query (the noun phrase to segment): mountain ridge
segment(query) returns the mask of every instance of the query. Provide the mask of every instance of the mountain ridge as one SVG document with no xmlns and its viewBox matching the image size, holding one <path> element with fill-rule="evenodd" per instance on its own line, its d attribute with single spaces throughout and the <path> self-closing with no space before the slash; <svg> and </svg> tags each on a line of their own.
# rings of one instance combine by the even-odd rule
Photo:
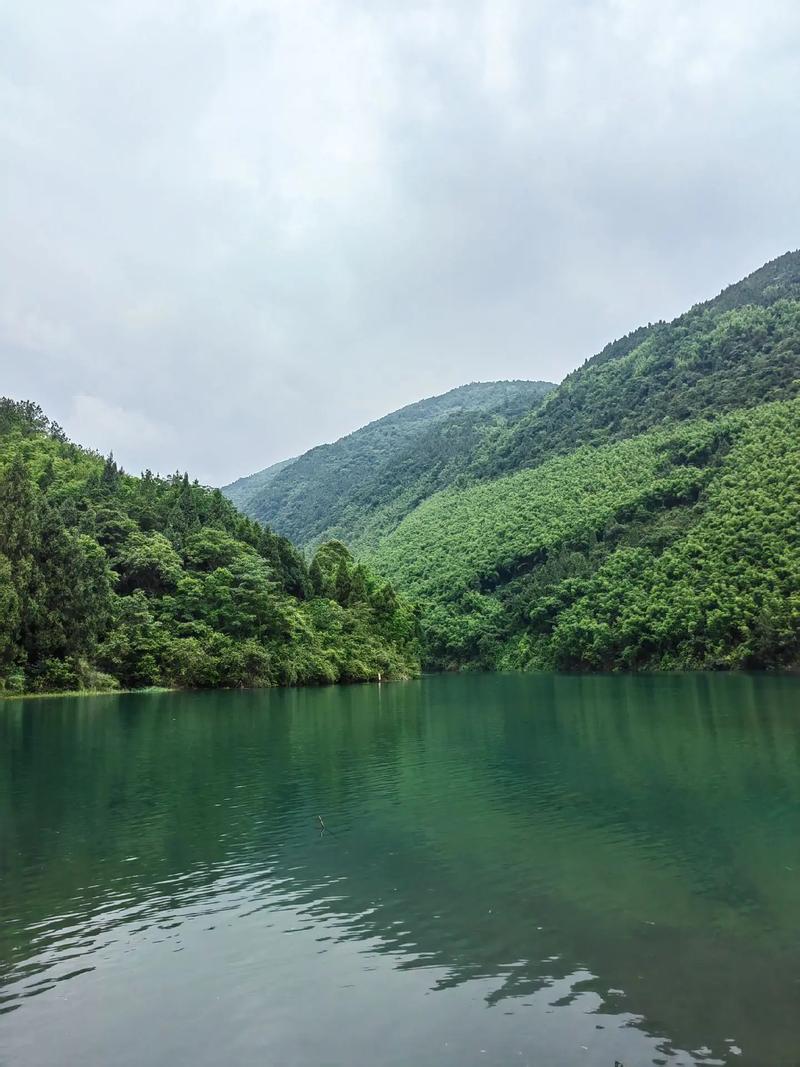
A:
<svg viewBox="0 0 800 1067">
<path fill-rule="evenodd" d="M 800 298 L 800 251 L 785 253 L 672 320 L 644 326 L 611 343 L 564 378 L 541 406 L 517 421 L 490 462 L 478 460 L 470 469 L 474 477 L 491 477 L 540 462 L 544 458 L 602 438 L 607 431 L 621 438 L 655 424 L 667 416 L 679 422 L 700 410 L 686 395 L 691 390 L 707 391 L 712 411 L 730 410 L 753 399 L 757 402 L 778 398 L 789 383 L 783 379 L 770 394 L 763 381 L 751 389 L 753 372 L 745 363 L 728 360 L 724 349 L 738 347 L 742 353 L 773 355 L 770 334 L 779 335 L 786 325 L 779 323 L 779 304 L 794 305 Z M 737 381 L 716 382 L 713 388 L 708 385 L 719 370 L 715 363 L 719 356 Z M 696 337 L 705 339 L 709 351 L 700 353 L 692 343 Z M 713 324 L 721 327 L 719 336 L 709 341 L 708 335 Z M 791 359 L 782 369 L 791 375 L 797 372 Z M 768 358 L 770 372 L 776 369 L 776 359 Z"/>
<path fill-rule="evenodd" d="M 251 475 L 244 476 L 225 486 L 222 491 L 239 510 L 245 510 L 244 506 L 251 497 L 256 494 L 273 478 L 293 463 L 297 457 L 291 457 L 275 463 L 266 468 Z"/>
<path fill-rule="evenodd" d="M 788 253 L 676 319 L 635 331 L 568 376 L 535 410 L 514 423 L 474 460 L 464 481 L 426 499 L 381 540 L 366 558 L 421 605 L 427 666 L 561 670 L 787 668 L 800 662 L 800 335 L 800 252 Z"/>
<path fill-rule="evenodd" d="M 462 449 L 500 420 L 516 417 L 541 399 L 554 385 L 540 381 L 509 380 L 469 383 L 433 397 L 425 398 L 380 417 L 331 443 L 319 445 L 276 470 L 275 465 L 223 487 L 222 492 L 239 502 L 246 513 L 307 547 L 332 536 L 354 544 L 360 521 L 374 512 L 380 491 L 386 492 L 385 474 L 394 462 L 426 485 L 409 496 L 409 506 L 451 477 L 448 466 L 452 465 L 455 439 L 462 439 Z M 424 462 L 414 462 L 413 452 L 418 445 L 424 450 Z M 397 498 L 388 502 L 397 510 Z"/>
<path fill-rule="evenodd" d="M 533 392 L 468 411 L 453 404 L 444 418 L 423 420 L 400 447 L 374 448 L 368 458 L 368 471 L 359 478 L 351 452 L 360 442 L 437 401 L 467 396 L 470 390 L 492 389 L 503 383 L 473 383 L 392 412 L 337 440 L 231 484 L 223 489 L 248 515 L 279 530 L 301 546 L 311 548 L 325 538 L 339 538 L 358 552 L 372 552 L 419 504 L 445 488 L 489 479 L 537 464 L 580 446 L 633 436 L 666 420 L 675 422 L 793 395 L 795 370 L 792 352 L 782 361 L 772 342 L 792 327 L 793 305 L 800 297 L 800 251 L 790 251 L 772 260 L 668 322 L 663 320 L 641 326 L 606 345 L 556 385 L 529 383 Z M 752 365 L 728 359 L 724 350 L 737 347 L 751 351 Z M 719 331 L 714 339 L 708 337 L 712 323 Z M 691 348 L 699 337 L 706 349 Z M 518 389 L 523 381 L 505 383 Z"/>
</svg>

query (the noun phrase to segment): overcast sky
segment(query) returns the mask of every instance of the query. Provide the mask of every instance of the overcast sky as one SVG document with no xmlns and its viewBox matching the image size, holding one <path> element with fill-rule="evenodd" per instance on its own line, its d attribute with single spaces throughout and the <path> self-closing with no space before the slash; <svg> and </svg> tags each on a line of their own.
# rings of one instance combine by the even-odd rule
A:
<svg viewBox="0 0 800 1067">
<path fill-rule="evenodd" d="M 80 442 L 115 454 L 127 469 L 184 470 L 216 485 L 328 440 L 406 403 L 468 381 L 515 377 L 557 380 L 611 339 L 648 320 L 672 316 L 800 242 L 800 3 L 796 0 L 347 0 L 30 0 L 0 0 L 0 393 L 37 400 Z"/>
</svg>

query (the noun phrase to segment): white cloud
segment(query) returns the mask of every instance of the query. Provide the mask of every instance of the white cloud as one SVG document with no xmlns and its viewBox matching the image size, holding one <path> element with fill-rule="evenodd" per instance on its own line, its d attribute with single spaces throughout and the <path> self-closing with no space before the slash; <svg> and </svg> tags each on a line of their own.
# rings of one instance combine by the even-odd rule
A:
<svg viewBox="0 0 800 1067">
<path fill-rule="evenodd" d="M 136 456 L 144 457 L 158 450 L 168 455 L 168 450 L 176 447 L 177 435 L 172 427 L 161 422 L 156 423 L 141 412 L 108 403 L 99 397 L 82 394 L 73 397 L 63 425 L 69 437 L 106 454 L 112 451 L 118 460 L 125 456 L 132 457 L 132 471 L 136 473 L 145 468 L 146 463 L 136 464 Z M 171 473 L 173 468 L 165 468 L 161 473 Z"/>
<path fill-rule="evenodd" d="M 469 380 L 496 377 L 558 377 L 610 339 L 646 320 L 674 313 L 799 242 L 800 5 L 787 0 L 666 0 L 657 6 L 633 0 L 426 0 L 109 0 L 8 6 L 0 18 L 0 244 L 0 363 L 6 391 L 35 398 L 88 444 L 117 451 L 127 467 L 188 468 L 206 481 L 225 480 L 340 434 L 403 403 Z M 96 407 L 71 423 L 73 395 L 122 414 L 106 420 Z"/>
</svg>

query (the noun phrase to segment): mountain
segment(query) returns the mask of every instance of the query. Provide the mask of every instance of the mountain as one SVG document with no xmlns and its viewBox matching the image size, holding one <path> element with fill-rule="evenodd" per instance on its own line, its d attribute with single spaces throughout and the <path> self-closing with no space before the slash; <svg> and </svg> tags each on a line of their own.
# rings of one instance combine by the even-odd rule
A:
<svg viewBox="0 0 800 1067">
<path fill-rule="evenodd" d="M 130 477 L 115 462 L 71 444 L 35 403 L 0 399 L 0 691 L 16 692 L 152 686 L 213 687 L 328 682 L 411 675 L 419 670 L 416 613 L 411 605 L 355 560 L 341 543 L 322 544 L 309 567 L 289 541 L 240 514 L 219 491 L 204 488 L 184 475 Z"/>
<path fill-rule="evenodd" d="M 470 472 L 475 477 L 491 476 L 535 465 L 551 455 L 568 453 L 574 447 L 628 437 L 668 421 L 678 422 L 697 416 L 709 417 L 722 412 L 792 395 L 796 392 L 796 309 L 800 294 L 800 251 L 781 256 L 707 302 L 697 305 L 670 323 L 661 322 L 644 327 L 611 344 L 570 375 L 548 397 L 545 404 L 516 421 L 491 452 L 475 459 Z"/>
<path fill-rule="evenodd" d="M 536 382 L 475 383 L 400 410 L 344 438 L 228 487 L 258 519 L 274 515 L 279 533 L 241 514 L 224 495 L 181 476 L 133 478 L 107 459 L 76 446 L 33 404 L 0 399 L 0 689 L 8 692 L 151 685 L 232 686 L 319 682 L 414 674 L 419 667 L 420 637 L 427 667 L 559 670 L 789 668 L 800 664 L 800 255 L 788 253 L 671 322 L 649 324 L 614 342 L 555 387 Z M 305 547 L 318 545 L 310 563 L 283 535 L 288 531 Z M 368 565 L 356 561 L 341 539 L 351 542 Z"/>
<path fill-rule="evenodd" d="M 501 381 L 485 383 L 472 383 L 400 409 L 331 444 L 322 445 L 293 460 L 285 461 L 224 487 L 222 491 L 248 515 L 269 525 L 302 546 L 314 545 L 325 539 L 338 538 L 352 545 L 374 545 L 423 499 L 456 481 L 477 451 L 512 420 L 535 407 L 553 387 L 550 383 L 531 381 Z"/>
<path fill-rule="evenodd" d="M 297 457 L 293 457 L 278 462 L 255 474 L 238 479 L 222 490 L 229 500 L 234 504 L 237 509 L 246 513 L 249 503 L 253 497 L 257 497 L 274 477 L 294 462 Z"/>
<path fill-rule="evenodd" d="M 604 670 L 790 666 L 800 661 L 800 342 L 800 252 L 781 257 L 672 322 L 647 326 L 611 345 L 564 380 L 537 408 L 507 425 L 470 458 L 460 482 L 428 498 L 383 537 L 370 554 L 370 562 L 421 605 L 427 665 Z"/>
</svg>

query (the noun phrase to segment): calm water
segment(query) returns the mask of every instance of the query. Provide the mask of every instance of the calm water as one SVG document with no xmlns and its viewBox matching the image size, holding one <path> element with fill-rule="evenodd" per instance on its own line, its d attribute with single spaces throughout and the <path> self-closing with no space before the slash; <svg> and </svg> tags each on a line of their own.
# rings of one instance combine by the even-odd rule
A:
<svg viewBox="0 0 800 1067">
<path fill-rule="evenodd" d="M 750 1064 L 766 1067 L 800 1064 L 800 678 L 689 675 L 660 677 L 440 676 L 406 684 L 251 693 L 172 694 L 16 702 L 0 705 L 0 1062 L 4 1065 L 238 1065 L 529 1064 L 538 1065 Z"/>
</svg>

